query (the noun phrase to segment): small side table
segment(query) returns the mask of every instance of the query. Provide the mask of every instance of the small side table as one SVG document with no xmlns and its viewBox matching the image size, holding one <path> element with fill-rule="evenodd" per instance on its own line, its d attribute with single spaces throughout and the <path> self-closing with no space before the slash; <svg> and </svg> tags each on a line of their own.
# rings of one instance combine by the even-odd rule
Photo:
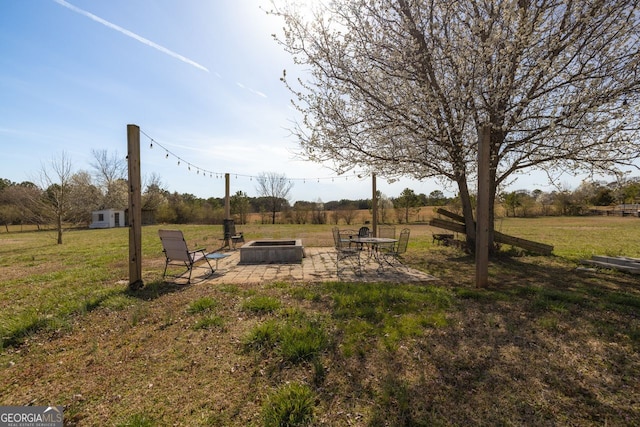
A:
<svg viewBox="0 0 640 427">
<path fill-rule="evenodd" d="M 218 264 L 219 260 L 230 256 L 230 254 L 227 254 L 218 252 L 214 252 L 206 255 L 206 258 L 213 260 L 215 260 L 216 264 L 216 267 L 214 271 L 218 271 Z"/>
</svg>

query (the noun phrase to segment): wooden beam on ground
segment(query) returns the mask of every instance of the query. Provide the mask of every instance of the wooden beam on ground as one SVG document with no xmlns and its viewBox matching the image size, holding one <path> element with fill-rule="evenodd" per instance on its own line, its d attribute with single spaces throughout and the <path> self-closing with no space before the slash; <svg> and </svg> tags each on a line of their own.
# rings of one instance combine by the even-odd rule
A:
<svg viewBox="0 0 640 427">
<path fill-rule="evenodd" d="M 494 230 L 494 241 L 499 243 L 508 244 L 514 246 L 519 247 L 532 252 L 544 255 L 551 255 L 553 250 L 553 246 L 516 237 L 504 234 Z"/>
<path fill-rule="evenodd" d="M 588 260 L 581 260 L 582 264 L 592 265 L 597 267 L 622 271 L 633 274 L 640 274 L 640 259 L 636 258 L 620 257 L 598 256 L 592 256 L 592 258 Z"/>
<path fill-rule="evenodd" d="M 507 244 L 525 249 L 531 252 L 549 256 L 553 250 L 553 246 L 524 239 L 504 234 L 494 230 L 494 241 L 500 243 Z M 429 223 L 429 225 L 464 234 L 466 230 L 464 224 L 438 218 L 433 218 Z"/>
</svg>

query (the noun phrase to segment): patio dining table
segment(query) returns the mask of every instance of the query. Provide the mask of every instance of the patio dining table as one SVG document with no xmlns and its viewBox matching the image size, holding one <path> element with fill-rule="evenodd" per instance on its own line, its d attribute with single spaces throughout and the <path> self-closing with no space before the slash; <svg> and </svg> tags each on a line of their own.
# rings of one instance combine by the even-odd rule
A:
<svg viewBox="0 0 640 427">
<path fill-rule="evenodd" d="M 350 238 L 350 242 L 367 245 L 369 258 L 373 257 L 378 264 L 378 270 L 381 271 L 383 270 L 384 258 L 380 252 L 379 249 L 381 245 L 388 246 L 393 246 L 399 240 L 393 238 L 371 237 L 363 237 L 355 236 Z"/>
</svg>

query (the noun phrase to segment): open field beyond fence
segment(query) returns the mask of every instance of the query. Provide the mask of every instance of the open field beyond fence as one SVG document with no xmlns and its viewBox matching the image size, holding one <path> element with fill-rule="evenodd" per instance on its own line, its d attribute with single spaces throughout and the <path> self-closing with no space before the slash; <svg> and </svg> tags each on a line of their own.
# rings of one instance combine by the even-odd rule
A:
<svg viewBox="0 0 640 427">
<path fill-rule="evenodd" d="M 0 233 L 0 405 L 65 405 L 65 425 L 214 426 L 322 425 L 333 426 L 522 425 L 640 425 L 640 277 L 612 271 L 577 271 L 579 260 L 594 255 L 640 257 L 640 219 L 629 217 L 506 219 L 496 222 L 496 231 L 555 246 L 553 257 L 531 256 L 513 248 L 502 247 L 502 254 L 491 262 L 489 289 L 474 289 L 474 259 L 456 249 L 432 244 L 432 232 L 442 232 L 427 225 L 410 225 L 411 237 L 405 263 L 440 279 L 430 284 L 348 283 L 243 283 L 176 285 L 160 281 L 164 262 L 156 226 L 143 227 L 143 291 L 128 292 L 128 229 L 76 230 L 65 233 L 63 245 L 57 245 L 53 231 Z M 253 225 L 235 226 L 249 238 L 301 238 L 305 246 L 332 246 L 331 225 Z M 214 250 L 221 245 L 222 226 L 162 226 L 183 230 L 190 246 Z M 291 424 L 281 424 L 286 415 Z"/>
</svg>

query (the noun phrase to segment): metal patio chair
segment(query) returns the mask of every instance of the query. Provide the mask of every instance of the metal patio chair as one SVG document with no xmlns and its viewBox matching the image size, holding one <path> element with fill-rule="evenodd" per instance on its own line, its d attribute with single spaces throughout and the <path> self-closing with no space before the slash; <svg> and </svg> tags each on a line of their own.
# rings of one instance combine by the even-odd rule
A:
<svg viewBox="0 0 640 427">
<path fill-rule="evenodd" d="M 397 243 L 391 246 L 383 246 L 379 247 L 379 252 L 385 262 L 391 266 L 398 267 L 398 264 L 402 266 L 402 264 L 399 259 L 406 253 L 410 234 L 410 228 L 405 228 L 401 230 Z"/>
<path fill-rule="evenodd" d="M 362 273 L 360 257 L 360 249 L 351 245 L 351 237 L 353 237 L 353 231 L 349 230 L 344 230 L 341 232 L 338 227 L 334 227 L 333 230 L 334 243 L 336 252 L 336 266 L 338 277 L 344 268 L 341 271 L 340 264 L 341 262 L 345 263 L 351 261 L 351 265 L 356 275 L 361 275 Z"/>
<path fill-rule="evenodd" d="M 201 260 L 206 262 L 212 274 L 215 270 L 210 263 L 206 253 L 204 249 L 189 250 L 181 230 L 158 230 L 158 231 L 166 259 L 163 275 L 163 281 L 167 273 L 168 265 L 182 265 L 187 269 L 179 275 L 171 275 L 176 278 L 181 277 L 189 271 L 188 284 L 190 284 L 194 265 Z"/>
</svg>

